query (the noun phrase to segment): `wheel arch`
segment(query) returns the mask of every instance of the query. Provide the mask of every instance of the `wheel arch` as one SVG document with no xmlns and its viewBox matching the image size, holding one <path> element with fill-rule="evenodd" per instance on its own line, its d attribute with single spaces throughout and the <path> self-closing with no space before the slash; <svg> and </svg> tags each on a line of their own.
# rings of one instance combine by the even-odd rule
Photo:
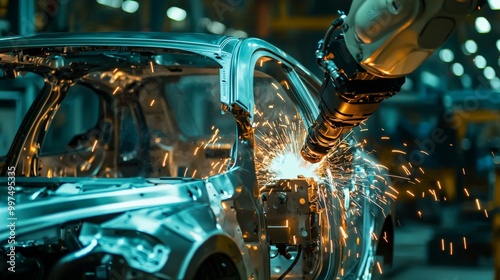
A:
<svg viewBox="0 0 500 280">
<path fill-rule="evenodd" d="M 214 235 L 205 240 L 196 250 L 186 270 L 184 279 L 194 279 L 200 267 L 212 258 L 224 259 L 225 258 L 233 264 L 237 271 L 240 279 L 246 279 L 247 276 L 246 269 L 242 254 L 236 243 L 229 237 L 224 235 Z"/>
</svg>

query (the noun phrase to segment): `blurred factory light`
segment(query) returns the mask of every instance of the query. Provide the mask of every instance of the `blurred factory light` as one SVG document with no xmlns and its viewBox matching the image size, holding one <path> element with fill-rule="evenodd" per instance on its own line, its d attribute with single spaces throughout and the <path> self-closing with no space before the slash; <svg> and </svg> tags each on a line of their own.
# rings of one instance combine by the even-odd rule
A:
<svg viewBox="0 0 500 280">
<path fill-rule="evenodd" d="M 199 20 L 199 24 L 200 26 L 205 28 L 210 25 L 212 21 L 208 18 L 204 17 Z"/>
<path fill-rule="evenodd" d="M 439 77 L 427 71 L 423 71 L 421 74 L 421 79 L 423 82 L 425 84 L 432 87 L 437 88 L 438 88 L 441 82 L 440 81 Z"/>
<path fill-rule="evenodd" d="M 461 82 L 464 88 L 469 89 L 472 87 L 472 79 L 470 75 L 466 74 L 465 74 L 461 77 L 460 78 Z"/>
<path fill-rule="evenodd" d="M 495 70 L 490 66 L 486 67 L 483 71 L 484 76 L 489 80 L 491 80 L 495 78 L 496 74 Z"/>
<path fill-rule="evenodd" d="M 409 91 L 413 90 L 413 80 L 411 78 L 407 77 L 406 76 L 405 82 L 401 88 L 402 91 Z"/>
<path fill-rule="evenodd" d="M 439 56 L 442 61 L 446 62 L 450 62 L 454 60 L 454 54 L 452 50 L 448 49 L 443 49 L 439 52 Z"/>
<path fill-rule="evenodd" d="M 166 14 L 169 19 L 176 21 L 182 21 L 186 19 L 187 13 L 184 9 L 178 7 L 172 6 L 174 7 L 170 7 L 167 11 Z"/>
<path fill-rule="evenodd" d="M 489 33 L 491 29 L 491 25 L 488 20 L 484 17 L 477 17 L 475 21 L 475 27 L 478 33 Z"/>
<path fill-rule="evenodd" d="M 468 52 L 472 54 L 477 52 L 478 47 L 475 41 L 470 39 L 465 42 L 465 48 L 467 51 Z"/>
<path fill-rule="evenodd" d="M 500 40 L 499 38 L 496 42 L 497 49 L 500 51 Z"/>
<path fill-rule="evenodd" d="M 97 0 L 97 4 L 98 3 L 102 5 L 114 8 L 120 8 L 122 6 L 123 0 Z"/>
<path fill-rule="evenodd" d="M 485 58 L 481 55 L 477 55 L 474 59 L 474 63 L 479 69 L 483 69 L 484 68 L 487 66 L 487 62 Z"/>
<path fill-rule="evenodd" d="M 461 145 L 462 149 L 467 150 L 469 150 L 471 147 L 471 141 L 467 138 L 465 138 L 461 141 Z"/>
<path fill-rule="evenodd" d="M 46 13 L 42 12 L 36 12 L 35 14 L 34 21 L 35 27 L 38 29 L 36 30 L 41 30 L 48 22 L 48 18 Z"/>
<path fill-rule="evenodd" d="M 241 38 L 245 38 L 249 36 L 248 35 L 247 32 L 246 32 L 242 30 L 237 30 L 233 33 L 233 37 L 234 36 Z"/>
<path fill-rule="evenodd" d="M 462 76 L 464 73 L 464 66 L 463 68 L 462 64 L 458 63 L 454 63 L 452 66 L 452 72 L 457 76 Z"/>
<path fill-rule="evenodd" d="M 500 0 L 488 0 L 489 5 L 492 10 L 500 10 Z"/>
<path fill-rule="evenodd" d="M 225 32 L 226 28 L 226 26 L 222 23 L 217 21 L 213 21 L 207 26 L 207 30 L 212 33 L 217 34 L 222 34 Z"/>
<path fill-rule="evenodd" d="M 236 36 L 234 37 L 244 38 L 248 37 L 248 35 L 245 31 L 241 30 L 237 30 L 232 28 L 230 28 L 226 30 L 226 34 L 230 36 Z"/>
<path fill-rule="evenodd" d="M 131 0 L 127 0 L 123 2 L 121 6 L 123 11 L 127 12 L 128 13 L 134 13 L 138 10 L 139 6 L 139 4 L 137 1 Z"/>
<path fill-rule="evenodd" d="M 491 80 L 490 81 L 491 87 L 496 90 L 500 90 L 500 79 L 497 77 L 496 77 Z"/>
</svg>

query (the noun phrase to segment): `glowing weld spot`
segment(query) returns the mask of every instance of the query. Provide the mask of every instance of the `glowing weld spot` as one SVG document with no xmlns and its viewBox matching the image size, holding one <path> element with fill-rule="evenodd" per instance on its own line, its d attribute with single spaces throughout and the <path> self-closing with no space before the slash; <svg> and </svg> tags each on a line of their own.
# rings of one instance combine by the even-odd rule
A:
<svg viewBox="0 0 500 280">
<path fill-rule="evenodd" d="M 278 178 L 297 178 L 297 176 L 302 175 L 309 178 L 317 178 L 316 170 L 317 170 L 320 164 L 318 163 L 312 164 L 303 160 L 301 156 L 297 154 L 291 153 L 285 153 L 277 156 L 273 159 L 271 163 L 270 168 L 276 176 Z"/>
</svg>

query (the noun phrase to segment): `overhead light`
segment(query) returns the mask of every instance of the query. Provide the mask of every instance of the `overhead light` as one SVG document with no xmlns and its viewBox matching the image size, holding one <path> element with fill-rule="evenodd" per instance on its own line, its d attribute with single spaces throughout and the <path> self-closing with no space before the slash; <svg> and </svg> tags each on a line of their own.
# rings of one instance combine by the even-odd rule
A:
<svg viewBox="0 0 500 280">
<path fill-rule="evenodd" d="M 490 83 L 493 89 L 498 90 L 500 90 L 500 79 L 497 77 L 493 78 L 491 81 L 490 79 Z"/>
<path fill-rule="evenodd" d="M 442 49 L 441 51 L 440 49 L 439 55 L 440 59 L 445 62 L 449 62 L 453 61 L 454 57 L 454 54 L 452 50 L 448 49 Z"/>
<path fill-rule="evenodd" d="M 202 17 L 199 21 L 199 25 L 202 27 L 206 27 L 205 28 L 209 25 L 210 25 L 212 21 L 208 18 L 204 17 L 203 19 Z"/>
<path fill-rule="evenodd" d="M 122 5 L 123 0 L 97 0 L 97 4 L 98 3 L 102 5 L 114 8 L 120 8 Z"/>
<path fill-rule="evenodd" d="M 139 4 L 137 1 L 131 0 L 127 0 L 123 2 L 121 6 L 123 11 L 127 12 L 128 13 L 134 13 L 138 10 L 139 6 Z"/>
<path fill-rule="evenodd" d="M 408 77 L 405 79 L 405 83 L 402 85 L 401 90 L 404 91 L 411 91 L 413 88 L 414 84 L 412 79 Z"/>
<path fill-rule="evenodd" d="M 499 38 L 496 42 L 496 46 L 499 51 L 500 51 L 500 40 Z"/>
<path fill-rule="evenodd" d="M 438 76 L 434 75 L 434 74 L 427 71 L 423 71 L 421 74 L 421 79 L 423 82 L 425 84 L 435 88 L 438 88 L 441 83 L 441 82 Z"/>
<path fill-rule="evenodd" d="M 241 38 L 245 38 L 249 36 L 248 35 L 245 31 L 242 30 L 228 29 L 226 32 L 227 35 L 233 36 Z"/>
<path fill-rule="evenodd" d="M 488 0 L 488 3 L 491 9 L 494 10 L 500 10 L 500 0 Z"/>
<path fill-rule="evenodd" d="M 467 40 L 464 45 L 465 45 L 465 49 L 468 50 L 466 51 L 472 54 L 477 52 L 478 47 L 475 41 L 473 40 Z"/>
<path fill-rule="evenodd" d="M 464 73 L 464 67 L 459 63 L 454 63 L 452 66 L 452 72 L 457 76 L 462 76 Z"/>
<path fill-rule="evenodd" d="M 167 11 L 166 14 L 169 19 L 176 21 L 182 21 L 186 19 L 187 13 L 184 9 L 178 7 L 172 6 L 174 7 L 170 7 Z"/>
<path fill-rule="evenodd" d="M 222 23 L 217 21 L 213 21 L 207 26 L 207 30 L 212 33 L 217 34 L 222 34 L 226 30 L 226 26 Z"/>
<path fill-rule="evenodd" d="M 481 55 L 477 55 L 474 59 L 474 64 L 475 64 L 477 68 L 482 69 L 486 67 L 487 66 L 487 62 L 485 58 Z"/>
<path fill-rule="evenodd" d="M 463 87 L 467 89 L 472 87 L 472 79 L 469 74 L 464 74 L 464 75 L 460 77 L 460 79 L 462 83 Z"/>
<path fill-rule="evenodd" d="M 248 37 L 248 33 L 242 30 L 236 30 L 234 34 L 232 35 L 240 38 L 246 38 Z"/>
<path fill-rule="evenodd" d="M 475 27 L 478 33 L 489 33 L 491 29 L 491 25 L 488 20 L 484 17 L 477 17 L 475 21 Z"/>
<path fill-rule="evenodd" d="M 495 78 L 496 74 L 495 70 L 490 66 L 489 66 L 487 67 L 483 70 L 483 71 L 484 76 L 489 80 L 493 80 L 491 79 Z"/>
</svg>

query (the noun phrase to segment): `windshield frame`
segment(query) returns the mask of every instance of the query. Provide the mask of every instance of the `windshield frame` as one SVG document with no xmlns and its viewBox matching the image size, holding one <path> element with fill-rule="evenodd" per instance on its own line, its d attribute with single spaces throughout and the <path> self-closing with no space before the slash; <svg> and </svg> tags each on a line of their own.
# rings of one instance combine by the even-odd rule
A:
<svg viewBox="0 0 500 280">
<path fill-rule="evenodd" d="M 111 62 L 119 59 L 118 66 L 129 70 L 125 83 L 95 83 L 92 90 L 103 91 L 109 90 L 109 86 L 125 87 L 131 85 L 139 79 L 160 77 L 166 74 L 173 74 L 184 69 L 193 71 L 204 68 L 219 69 L 219 82 L 221 86 L 227 87 L 226 79 L 227 71 L 222 71 L 224 62 L 230 58 L 216 60 L 203 54 L 203 51 L 196 53 L 180 49 L 165 49 L 142 47 L 83 47 L 68 47 L 54 48 L 49 52 L 44 48 L 26 48 L 4 51 L 0 51 L 1 62 L 0 67 L 4 74 L 2 78 L 11 78 L 27 72 L 31 72 L 44 77 L 45 83 L 42 89 L 25 115 L 7 154 L 0 157 L 0 176 L 5 176 L 8 167 L 16 167 L 16 175 L 23 176 L 33 176 L 37 174 L 35 162 L 39 156 L 40 144 L 45 132 L 43 128 L 47 128 L 65 95 L 67 90 L 78 81 L 88 85 L 95 81 L 90 74 L 97 71 L 111 71 L 119 68 Z M 228 96 L 223 96 L 222 92 L 228 93 L 228 89 L 221 89 L 220 100 L 227 102 Z M 110 60 L 107 65 L 102 66 L 102 59 L 107 55 Z M 177 56 L 183 58 L 184 62 L 167 60 Z M 97 56 L 94 64 L 91 58 L 89 63 L 87 63 L 92 55 Z M 188 61 L 189 56 L 199 61 Z M 86 66 L 82 67 L 82 60 Z M 107 49 L 108 53 L 102 49 Z M 196 62 L 201 62 L 201 66 Z"/>
</svg>

